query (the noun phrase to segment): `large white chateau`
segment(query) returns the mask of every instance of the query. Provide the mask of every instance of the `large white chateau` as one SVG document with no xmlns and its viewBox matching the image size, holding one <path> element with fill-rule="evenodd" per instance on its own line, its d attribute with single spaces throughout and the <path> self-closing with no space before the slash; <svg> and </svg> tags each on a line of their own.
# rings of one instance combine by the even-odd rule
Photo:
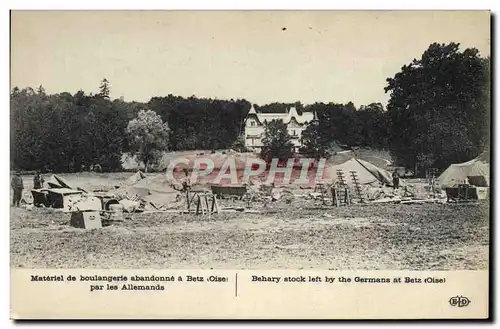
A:
<svg viewBox="0 0 500 329">
<path fill-rule="evenodd" d="M 245 143 L 246 147 L 257 152 L 261 150 L 262 145 L 262 139 L 264 138 L 265 128 L 265 123 L 276 119 L 281 120 L 286 124 L 287 124 L 288 132 L 292 137 L 292 141 L 297 151 L 301 144 L 300 139 L 303 131 L 308 123 L 315 119 L 315 114 L 310 112 L 304 112 L 299 116 L 295 107 L 291 107 L 286 113 L 257 113 L 254 107 L 252 106 L 247 116 L 245 123 Z"/>
</svg>

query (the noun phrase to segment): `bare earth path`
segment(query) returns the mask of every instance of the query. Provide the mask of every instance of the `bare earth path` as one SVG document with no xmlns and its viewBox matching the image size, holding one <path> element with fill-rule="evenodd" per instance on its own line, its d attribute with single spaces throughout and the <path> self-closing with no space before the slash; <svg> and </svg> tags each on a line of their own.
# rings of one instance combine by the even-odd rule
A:
<svg viewBox="0 0 500 329">
<path fill-rule="evenodd" d="M 18 268 L 140 268 L 295 269 L 368 270 L 382 269 L 393 270 L 427 270 L 487 269 L 489 246 L 489 208 L 487 204 L 475 205 L 446 205 L 440 204 L 408 205 L 381 204 L 319 210 L 295 209 L 288 204 L 267 214 L 226 213 L 210 217 L 204 216 L 169 214 L 133 214 L 122 222 L 118 222 L 99 230 L 82 230 L 69 227 L 69 214 L 40 209 L 31 210 L 11 208 L 11 267 Z"/>
</svg>

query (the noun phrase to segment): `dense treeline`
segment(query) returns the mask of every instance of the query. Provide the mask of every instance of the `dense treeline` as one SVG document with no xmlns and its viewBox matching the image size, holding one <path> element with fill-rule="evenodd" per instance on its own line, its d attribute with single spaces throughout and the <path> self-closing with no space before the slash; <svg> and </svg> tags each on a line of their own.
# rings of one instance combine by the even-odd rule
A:
<svg viewBox="0 0 500 329">
<path fill-rule="evenodd" d="M 154 110 L 169 126 L 168 150 L 217 149 L 231 147 L 243 130 L 244 119 L 251 105 L 246 100 L 226 101 L 207 99 L 175 97 L 171 95 L 163 98 L 155 97 L 148 103 L 130 102 L 109 99 L 109 85 L 101 85 L 101 92 L 96 95 L 87 95 L 82 90 L 73 95 L 69 93 L 47 95 L 41 86 L 37 91 L 30 88 L 21 89 L 13 88 L 11 95 L 11 167 L 27 170 L 35 170 L 65 172 L 79 171 L 98 163 L 105 171 L 121 170 L 121 158 L 123 153 L 130 151 L 126 130 L 128 122 L 136 117 L 141 110 Z"/>
<path fill-rule="evenodd" d="M 166 97 L 153 97 L 148 103 L 130 102 L 109 99 L 109 86 L 103 85 L 99 94 L 93 95 L 79 91 L 75 94 L 66 93 L 47 95 L 41 87 L 36 91 L 30 88 L 21 89 L 15 88 L 11 94 L 11 161 L 13 167 L 25 170 L 35 170 L 63 172 L 69 172 L 82 170 L 98 163 L 106 171 L 121 170 L 121 155 L 130 150 L 126 132 L 127 123 L 136 117 L 140 110 L 152 110 L 161 116 L 162 120 L 169 125 L 168 149 L 174 151 L 201 149 L 225 149 L 233 147 L 238 143 L 238 138 L 244 131 L 244 120 L 251 106 L 247 100 L 217 100 L 192 97 L 186 98 L 170 95 Z M 284 112 L 294 105 L 298 111 L 316 111 L 321 122 L 322 133 L 331 141 L 335 140 L 349 146 L 361 145 L 377 147 L 383 147 L 385 139 L 376 128 L 376 122 L 382 122 L 386 116 L 381 104 L 374 104 L 356 110 L 353 104 L 316 104 L 305 106 L 298 102 L 293 104 L 275 103 L 260 106 L 255 104 L 256 110 L 264 112 Z"/>
<path fill-rule="evenodd" d="M 325 155 L 331 144 L 389 149 L 399 164 L 411 168 L 418 166 L 444 168 L 450 164 L 471 159 L 489 146 L 490 58 L 481 58 L 477 50 L 469 48 L 460 53 L 458 44 L 453 43 L 446 45 L 434 44 L 418 59 L 405 66 L 392 78 L 387 79 L 386 91 L 391 95 L 386 111 L 381 103 L 366 104 L 356 108 L 354 104 L 318 103 L 304 105 L 300 102 L 288 103 L 253 104 L 256 110 L 262 112 L 285 112 L 294 105 L 299 113 L 314 112 L 318 120 L 306 129 L 304 142 L 311 146 L 309 152 L 316 157 Z M 153 97 L 146 103 L 111 100 L 109 83 L 105 78 L 100 85 L 100 92 L 94 95 L 83 92 L 47 95 L 41 86 L 37 90 L 13 88 L 11 95 L 11 166 L 20 169 L 65 172 L 78 171 L 98 163 L 105 171 L 121 170 L 122 153 L 133 150 L 131 140 L 127 135 L 127 125 L 142 110 L 151 110 L 157 113 L 168 127 L 166 148 L 173 151 L 203 149 L 225 149 L 243 145 L 244 120 L 251 106 L 247 99 L 224 100 L 177 96 Z"/>
<path fill-rule="evenodd" d="M 167 97 L 153 97 L 147 104 L 148 108 L 159 114 L 164 121 L 168 123 L 170 130 L 170 149 L 174 151 L 201 149 L 221 149 L 230 148 L 244 128 L 244 120 L 251 106 L 249 102 L 245 100 L 223 100 L 198 98 L 193 96 L 188 98 L 179 97 L 179 96 L 168 95 Z"/>
<path fill-rule="evenodd" d="M 381 103 L 373 103 L 356 109 L 353 103 L 349 102 L 348 104 L 337 104 L 331 103 L 327 104 L 321 103 L 316 103 L 306 107 L 306 111 L 315 111 L 319 122 L 317 129 L 319 134 L 328 142 L 336 142 L 349 147 L 357 146 L 362 147 L 387 148 L 389 132 L 388 128 L 389 118 Z"/>
<path fill-rule="evenodd" d="M 51 170 L 59 172 L 79 171 L 83 168 L 98 164 L 106 171 L 117 170 L 121 165 L 121 154 L 126 143 L 123 132 L 128 121 L 126 114 L 127 103 L 119 100 L 111 101 L 106 94 L 86 95 L 81 90 L 73 95 L 66 93 L 47 95 L 41 86 L 36 92 L 30 88 L 21 90 L 14 88 L 11 94 L 11 165 L 16 168 L 28 170 L 39 170 L 46 171 Z"/>
</svg>

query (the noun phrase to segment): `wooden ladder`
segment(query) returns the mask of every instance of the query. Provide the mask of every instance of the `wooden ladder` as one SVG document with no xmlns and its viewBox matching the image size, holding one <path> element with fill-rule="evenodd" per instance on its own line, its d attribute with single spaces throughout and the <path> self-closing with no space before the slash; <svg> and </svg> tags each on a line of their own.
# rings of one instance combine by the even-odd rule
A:
<svg viewBox="0 0 500 329">
<path fill-rule="evenodd" d="M 346 206 L 350 205 L 351 201 L 351 197 L 346 183 L 345 182 L 344 174 L 342 170 L 337 170 L 337 175 L 338 179 L 337 184 L 335 184 L 332 188 L 333 204 L 337 207 L 342 206 Z"/>
<path fill-rule="evenodd" d="M 218 213 L 219 211 L 218 205 L 217 203 L 217 199 L 215 195 L 211 193 L 206 193 L 204 194 L 198 194 L 197 199 L 197 203 L 196 214 L 209 214 Z"/>
<path fill-rule="evenodd" d="M 191 206 L 193 205 L 197 206 L 195 211 L 196 215 L 202 214 L 208 214 L 219 213 L 219 209 L 217 200 L 216 196 L 212 193 L 208 193 L 199 191 L 186 191 L 187 207 L 188 212 L 191 212 Z"/>
<path fill-rule="evenodd" d="M 347 187 L 348 186 L 338 184 L 337 185 L 332 187 L 333 203 L 333 205 L 337 207 L 342 206 L 347 206 L 351 204 L 351 199 L 349 191 Z"/>
<path fill-rule="evenodd" d="M 360 202 L 364 202 L 363 196 L 362 194 L 361 187 L 359 183 L 358 178 L 356 171 L 350 171 L 355 191 L 356 191 L 358 198 Z"/>
<path fill-rule="evenodd" d="M 339 169 L 338 171 L 337 169 L 338 184 L 343 186 L 347 186 L 346 185 L 345 179 L 343 171 Z"/>
</svg>

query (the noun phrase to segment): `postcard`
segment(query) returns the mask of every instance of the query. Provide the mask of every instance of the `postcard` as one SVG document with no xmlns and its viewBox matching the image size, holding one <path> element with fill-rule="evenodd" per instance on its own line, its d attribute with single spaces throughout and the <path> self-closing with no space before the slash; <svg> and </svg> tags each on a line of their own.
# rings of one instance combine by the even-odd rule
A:
<svg viewBox="0 0 500 329">
<path fill-rule="evenodd" d="M 142 11 L 12 10 L 11 14 L 10 157 L 10 225 L 11 319 L 401 319 L 490 319 L 490 238 L 491 43 L 489 11 L 298 11 L 288 10 L 178 11 L 172 10 Z"/>
</svg>

